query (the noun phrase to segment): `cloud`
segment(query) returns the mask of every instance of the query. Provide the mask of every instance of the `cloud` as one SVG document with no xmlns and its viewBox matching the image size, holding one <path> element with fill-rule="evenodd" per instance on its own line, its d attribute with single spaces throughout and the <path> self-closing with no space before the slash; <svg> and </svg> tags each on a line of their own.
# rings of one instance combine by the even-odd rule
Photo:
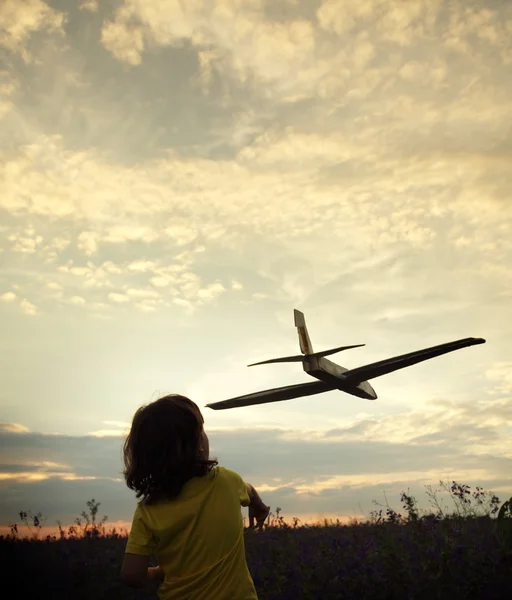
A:
<svg viewBox="0 0 512 600">
<path fill-rule="evenodd" d="M 77 245 L 79 249 L 83 251 L 85 255 L 90 256 L 97 252 L 99 235 L 98 232 L 92 231 L 84 231 L 79 234 L 78 239 Z"/>
<path fill-rule="evenodd" d="M 20 464 L 24 469 L 27 464 L 32 464 L 32 470 L 37 471 L 48 467 L 34 466 L 44 463 L 57 463 L 66 466 L 66 470 L 71 472 L 78 476 L 111 477 L 118 477 L 122 442 L 119 438 L 107 437 L 101 441 L 97 438 L 92 436 L 80 436 L 76 437 L 58 434 L 42 434 L 28 431 L 24 428 L 9 428 L 6 422 L 0 431 L 2 437 L 1 464 Z"/>
<path fill-rule="evenodd" d="M 447 179 L 451 167 L 448 163 L 436 166 L 437 172 L 425 173 L 428 162 L 384 161 L 395 169 L 395 175 L 384 175 L 381 181 L 382 213 L 387 215 L 382 225 L 376 220 L 374 203 L 367 201 L 375 175 L 365 179 L 362 164 L 383 156 L 384 150 L 371 143 L 370 147 L 364 147 L 364 136 L 349 143 L 341 137 L 323 138 L 317 136 L 290 133 L 281 139 L 262 139 L 253 147 L 240 151 L 240 163 L 199 160 L 192 162 L 177 158 L 149 163 L 142 169 L 113 168 L 102 163 L 100 159 L 82 166 L 83 173 L 68 180 L 65 176 L 51 182 L 43 181 L 38 162 L 19 157 L 18 161 L 23 164 L 23 190 L 18 168 L 7 170 L 5 174 L 6 192 L 2 200 L 3 208 L 14 214 L 22 215 L 27 212 L 48 218 L 63 217 L 97 221 L 99 213 L 94 211 L 101 206 L 103 220 L 117 221 L 124 212 L 123 220 L 146 219 L 154 223 L 141 226 L 125 225 L 99 226 L 95 233 L 80 234 L 78 246 L 88 254 L 97 251 L 99 243 L 112 244 L 141 241 L 149 244 L 158 241 L 157 219 L 171 208 L 187 211 L 201 238 L 218 244 L 234 245 L 245 231 L 291 237 L 317 231 L 331 223 L 334 227 L 333 216 L 348 218 L 367 231 L 367 237 L 387 235 L 392 242 L 397 236 L 420 241 L 429 238 L 429 229 L 422 223 L 425 211 L 433 212 L 434 206 L 426 200 L 404 206 L 398 194 L 419 185 L 427 188 Z M 356 164 L 360 159 L 361 181 L 352 181 L 350 190 L 338 190 L 339 204 L 334 206 L 330 196 L 338 183 L 331 182 L 330 189 L 314 186 L 314 172 L 343 162 Z M 273 200 L 279 202 L 280 212 L 262 210 L 263 206 L 270 206 L 264 190 L 269 186 L 278 186 L 281 169 L 302 164 L 307 167 L 304 173 L 293 173 L 286 182 L 281 182 Z M 161 181 L 150 202 L 140 200 L 139 188 L 154 179 Z M 114 195 L 125 198 L 122 204 L 113 200 L 102 203 L 104 196 L 113 196 L 112 181 L 125 179 L 125 184 Z M 311 213 L 296 211 L 296 193 L 301 185 Z M 462 164 L 463 173 L 475 172 L 475 164 Z M 169 194 L 167 190 L 178 187 L 187 191 L 181 194 Z M 351 201 L 355 196 L 360 198 L 357 213 Z M 197 201 L 200 194 L 207 195 L 208 204 Z M 460 203 L 447 208 L 452 211 L 463 208 Z M 73 157 L 62 155 L 62 161 L 73 161 Z M 238 193 L 239 188 L 248 190 L 242 197 Z M 396 225 L 389 224 L 391 211 Z M 54 146 L 54 152 L 60 153 L 58 146 Z M 400 204 L 403 212 L 396 211 Z"/>
<path fill-rule="evenodd" d="M 28 236 L 22 236 L 14 234 L 10 234 L 7 238 L 12 244 L 12 252 L 29 253 L 33 253 L 37 251 L 38 247 L 43 241 L 43 236 L 35 236 L 31 237 L 31 232 L 33 236 L 33 230 L 30 230 Z"/>
<path fill-rule="evenodd" d="M 194 241 L 197 237 L 197 231 L 195 228 L 191 227 L 185 223 L 178 224 L 174 223 L 169 227 L 167 227 L 164 231 L 166 235 L 170 238 L 179 246 L 187 245 Z"/>
<path fill-rule="evenodd" d="M 22 243 L 31 251 L 37 245 L 44 250 L 56 248 L 54 259 L 50 261 L 41 253 L 29 252 L 37 256 L 37 260 L 45 259 L 37 273 L 24 284 L 24 292 L 32 294 L 35 279 L 40 280 L 47 292 L 41 295 L 41 286 L 37 286 L 39 297 L 45 303 L 51 300 L 93 311 L 108 309 L 107 300 L 116 304 L 127 303 L 133 298 L 134 308 L 143 312 L 154 312 L 160 307 L 168 305 L 181 294 L 186 301 L 187 310 L 192 311 L 196 307 L 212 301 L 228 288 L 215 277 L 212 281 L 204 280 L 193 271 L 193 264 L 204 250 L 204 246 L 195 244 L 191 247 L 182 239 L 173 238 L 175 253 L 172 260 L 163 260 L 159 257 L 155 260 L 128 259 L 118 263 L 108 260 L 101 261 L 101 255 L 105 256 L 104 248 L 100 250 L 96 247 L 95 260 L 77 261 L 70 258 L 62 263 L 61 254 L 69 256 L 72 243 L 69 237 L 54 236 L 48 244 L 44 244 L 44 238 L 33 229 L 8 235 L 12 245 L 10 249 L 11 253 L 20 251 L 15 245 Z M 97 232 L 93 238 L 106 244 L 141 243 L 156 245 L 158 235 L 148 234 L 150 227 L 126 227 L 118 226 L 106 228 L 103 236 Z M 91 247 L 82 245 L 85 239 L 81 232 L 78 236 L 77 247 L 85 252 L 86 258 L 90 253 Z M 157 246 L 152 252 L 156 255 L 161 254 Z M 24 302 L 24 309 L 30 312 L 30 307 Z M 181 237 L 184 231 L 180 228 L 176 230 Z M 12 299 L 9 293 L 3 300 Z M 139 253 L 134 249 L 134 258 Z M 48 305 L 41 309 L 46 312 Z"/>
<path fill-rule="evenodd" d="M 143 312 L 155 312 L 157 309 L 157 305 L 158 304 L 153 301 L 147 300 L 143 301 L 135 304 L 136 307 Z"/>
<path fill-rule="evenodd" d="M 130 299 L 128 295 L 113 292 L 108 294 L 108 299 L 116 303 L 122 303 L 129 302 Z"/>
<path fill-rule="evenodd" d="M 23 57 L 25 61 L 31 60 L 31 55 L 25 45 L 33 33 L 42 30 L 64 34 L 62 27 L 64 22 L 64 13 L 55 10 L 41 0 L 28 0 L 21 2 L 14 0 L 4 0 L 0 8 L 0 22 L 2 22 L 2 30 L 0 34 L 0 45 L 12 52 L 19 52 Z"/>
<path fill-rule="evenodd" d="M 287 18 L 272 19 L 263 5 L 258 2 L 247 4 L 240 10 L 237 2 L 229 1 L 214 7 L 202 1 L 182 6 L 171 0 L 164 2 L 147 2 L 143 6 L 127 0 L 117 10 L 113 21 L 105 23 L 103 45 L 119 59 L 133 65 L 142 65 L 144 50 L 153 46 L 180 47 L 186 39 L 197 51 L 198 70 L 194 79 L 204 92 L 221 77 L 225 83 L 234 82 L 264 98 L 288 102 L 298 102 L 311 98 L 339 98 L 340 94 L 352 93 L 354 98 L 361 90 L 363 81 L 377 78 L 375 69 L 368 75 L 368 67 L 380 54 L 372 39 L 380 43 L 392 42 L 402 45 L 417 37 L 425 40 L 423 19 L 429 26 L 428 33 L 433 36 L 433 29 L 440 3 L 415 2 L 388 10 L 385 2 L 324 2 L 318 10 L 316 20 L 311 13 L 307 18 L 298 17 L 299 7 L 295 9 L 296 17 L 287 12 Z M 378 12 L 380 21 L 372 36 L 366 32 L 364 19 L 373 20 Z M 354 34 L 334 37 L 328 33 L 345 31 L 348 27 Z M 382 68 L 383 74 L 374 85 L 395 71 Z"/>
<path fill-rule="evenodd" d="M 327 135 L 312 133 L 306 134 L 295 131 L 290 127 L 286 132 L 269 132 L 258 137 L 253 144 L 242 149 L 238 156 L 241 163 L 253 168 L 262 166 L 274 170 L 290 169 L 296 170 L 298 164 L 307 169 L 314 170 L 325 166 L 338 164 L 347 160 L 361 159 L 370 161 L 376 158 L 357 138 L 347 138 L 342 135 Z"/>
<path fill-rule="evenodd" d="M 105 428 L 95 431 L 89 433 L 86 435 L 97 437 L 102 437 L 109 436 L 120 437 L 118 436 L 124 437 L 128 434 L 132 423 L 121 421 L 112 421 L 108 420 L 103 422 L 103 424 L 108 426 L 112 426 L 112 428 Z"/>
<path fill-rule="evenodd" d="M 225 291 L 224 286 L 220 282 L 216 282 L 205 287 L 198 290 L 197 294 L 199 298 L 204 299 L 211 300 L 217 297 Z"/>
<path fill-rule="evenodd" d="M 13 302 L 17 297 L 15 293 L 11 291 L 7 291 L 0 295 L 0 300 L 1 300 L 5 302 Z"/>
<path fill-rule="evenodd" d="M 131 262 L 127 266 L 127 270 L 134 272 L 140 272 L 144 273 L 150 271 L 150 272 L 154 271 L 158 268 L 158 264 L 154 261 L 140 260 L 136 260 Z"/>
<path fill-rule="evenodd" d="M 78 226 L 86 220 L 91 226 L 79 234 L 77 247 L 89 256 L 117 250 L 110 246 L 130 243 L 140 253 L 139 241 L 161 251 L 169 242 L 176 247 L 205 243 L 214 250 L 221 246 L 240 249 L 248 233 L 274 239 L 278 244 L 311 236 L 342 238 L 359 254 L 371 246 L 380 253 L 398 243 L 420 248 L 432 248 L 444 215 L 444 223 L 456 222 L 469 240 L 481 234 L 480 247 L 489 243 L 489 228 L 481 231 L 476 222 L 483 217 L 490 226 L 500 221 L 499 212 L 491 209 L 494 200 L 506 192 L 506 161 L 489 163 L 482 150 L 469 151 L 476 135 L 463 133 L 481 121 L 481 134 L 491 146 L 500 139 L 498 120 L 510 116 L 510 105 L 481 82 L 447 104 L 442 112 L 433 103 L 405 93 L 370 96 L 354 119 L 345 120 L 336 133 L 303 131 L 297 126 L 272 129 L 241 148 L 234 160 L 187 159 L 169 151 L 165 159 L 151 160 L 132 166 L 114 163 L 102 154 L 89 149 L 86 153 L 67 151 L 63 138 L 42 136 L 37 142 L 19 150 L 18 156 L 10 155 L 5 168 L 5 194 L 1 204 L 12 215 L 34 214 L 45 219 L 70 217 Z M 153 273 L 152 285 L 171 289 L 175 282 L 174 273 Z M 42 174 L 56 163 L 63 165 L 59 178 L 50 180 Z M 466 150 L 446 148 L 449 139 L 460 139 Z M 440 127 L 451 132 L 448 141 L 435 135 Z M 298 193 L 309 208 L 307 212 L 298 209 Z M 480 210 L 482 201 L 489 210 Z M 363 118 L 362 112 L 374 115 Z M 280 211 L 271 209 L 278 203 Z"/>
<path fill-rule="evenodd" d="M 463 51 L 468 51 L 471 36 L 475 36 L 486 43 L 503 47 L 505 39 L 503 35 L 506 29 L 499 6 L 482 8 L 477 2 L 462 3 L 455 0 L 444 2 L 440 0 L 411 0 L 405 3 L 395 3 L 391 8 L 385 0 L 364 0 L 360 2 L 353 0 L 324 0 L 317 11 L 317 15 L 320 26 L 324 29 L 342 36 L 364 27 L 369 28 L 372 36 L 382 40 L 408 46 L 440 36 L 441 31 L 448 47 Z"/>
<path fill-rule="evenodd" d="M 129 241 L 135 241 L 152 242 L 159 238 L 158 233 L 150 227 L 134 224 L 126 225 L 113 226 L 108 229 L 104 235 L 103 240 L 108 243 L 117 243 Z"/>
<path fill-rule="evenodd" d="M 65 249 L 70 245 L 71 241 L 68 237 L 57 237 L 50 241 L 49 246 L 49 247 L 59 251 L 61 251 Z"/>
<path fill-rule="evenodd" d="M 137 298 L 150 299 L 158 299 L 162 296 L 154 289 L 143 289 L 129 288 L 125 291 L 129 297 Z"/>
<path fill-rule="evenodd" d="M 364 0 L 360 2 L 353 0 L 324 0 L 316 12 L 320 27 L 325 30 L 346 37 L 362 29 L 368 31 L 371 37 L 381 43 L 393 43 L 400 47 L 411 46 L 451 34 L 457 40 L 457 26 L 467 19 L 461 4 L 455 1 L 443 2 L 439 0 L 411 0 L 405 3 L 395 3 L 390 7 L 386 0 Z"/>
<path fill-rule="evenodd" d="M 28 300 L 24 298 L 20 302 L 20 307 L 22 311 L 26 314 L 31 316 L 36 315 L 38 311 L 37 310 L 36 306 L 33 304 Z"/>
<path fill-rule="evenodd" d="M 150 281 L 155 287 L 160 288 L 166 287 L 173 282 L 173 278 L 168 276 L 155 276 L 150 279 Z"/>
<path fill-rule="evenodd" d="M 108 436 L 117 437 L 121 437 L 125 438 L 130 431 L 131 423 L 124 421 L 103 421 L 103 424 L 112 426 L 111 428 L 107 428 L 99 429 L 96 431 L 92 431 L 86 435 L 89 435 L 95 437 L 103 437 Z"/>
<path fill-rule="evenodd" d="M 79 6 L 80 10 L 86 10 L 92 12 L 97 12 L 98 10 L 98 0 L 82 0 Z"/>
<path fill-rule="evenodd" d="M 325 434 L 331 439 L 364 439 L 368 441 L 384 441 L 406 443 L 410 447 L 414 445 L 442 446 L 458 443 L 471 444 L 471 452 L 475 454 L 487 454 L 492 451 L 499 455 L 512 459 L 512 449 L 507 442 L 507 430 L 512 424 L 512 396 L 507 396 L 494 401 L 482 400 L 471 402 L 433 402 L 424 411 L 414 411 L 401 415 L 391 415 L 378 419 L 372 418 L 359 420 L 349 426 L 331 430 Z M 457 426 L 453 427 L 454 422 Z"/>
<path fill-rule="evenodd" d="M 19 83 L 13 75 L 13 74 L 8 71 L 0 70 L 0 122 L 14 107 L 14 103 L 12 98 L 19 87 Z"/>
<path fill-rule="evenodd" d="M 8 481 L 12 480 L 25 482 L 26 481 L 40 481 L 51 478 L 58 478 L 70 481 L 78 479 L 78 477 L 70 472 L 70 466 L 66 464 L 49 461 L 24 461 L 17 463 L 8 463 L 0 464 L 0 480 Z"/>
<path fill-rule="evenodd" d="M 100 265 L 98 265 L 91 261 L 87 261 L 87 265 L 81 266 L 76 266 L 71 258 L 66 264 L 57 266 L 56 271 L 61 275 L 60 279 L 63 283 L 54 283 L 59 288 L 53 287 L 57 290 L 59 297 L 63 297 L 65 291 L 76 295 L 96 293 L 107 294 L 102 290 L 107 290 L 116 286 L 111 275 L 117 275 L 123 271 L 110 261 L 106 261 Z"/>
<path fill-rule="evenodd" d="M 24 426 L 20 424 L 14 423 L 4 422 L 0 422 L 0 433 L 26 433 L 30 431 Z"/>
<path fill-rule="evenodd" d="M 402 66 L 399 71 L 399 76 L 406 81 L 411 83 L 414 85 L 421 85 L 438 87 L 444 84 L 448 73 L 446 65 L 441 61 L 434 65 L 432 64 L 427 64 L 416 61 L 409 61 Z"/>
<path fill-rule="evenodd" d="M 104 24 L 101 35 L 101 41 L 105 48 L 111 52 L 117 59 L 125 62 L 133 66 L 141 65 L 141 53 L 144 49 L 144 42 L 142 29 L 137 27 L 129 27 L 124 23 L 109 22 Z"/>
<path fill-rule="evenodd" d="M 219 6 L 214 6 L 202 1 L 181 5 L 172 0 L 161 2 L 148 2 L 143 6 L 127 0 L 117 10 L 113 21 L 103 24 L 102 43 L 117 58 L 133 66 L 142 65 L 142 52 L 153 45 L 162 46 L 177 46 L 188 40 L 198 49 L 200 69 L 198 79 L 204 90 L 212 79 L 212 72 L 218 72 L 246 83 L 252 80 L 266 86 L 267 94 L 274 94 L 293 101 L 309 95 L 313 84 L 326 69 L 315 64 L 315 40 L 313 23 L 304 19 L 280 22 L 266 20 L 262 6 L 258 2 L 246 3 L 241 11 L 236 2 L 230 0 Z M 204 48 L 214 48 L 210 52 Z"/>
<path fill-rule="evenodd" d="M 512 396 L 512 362 L 499 361 L 494 365 L 485 371 L 485 377 L 490 381 L 494 383 L 494 388 L 492 391 L 493 395 L 507 394 Z"/>
</svg>

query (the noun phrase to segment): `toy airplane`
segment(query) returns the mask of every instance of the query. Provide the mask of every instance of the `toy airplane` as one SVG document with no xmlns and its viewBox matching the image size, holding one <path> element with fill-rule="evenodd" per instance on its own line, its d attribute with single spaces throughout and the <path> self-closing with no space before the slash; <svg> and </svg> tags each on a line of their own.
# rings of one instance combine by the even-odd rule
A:
<svg viewBox="0 0 512 600">
<path fill-rule="evenodd" d="M 295 324 L 298 333 L 301 355 L 273 359 L 251 364 L 250 366 L 273 363 L 294 362 L 302 362 L 304 371 L 319 381 L 286 386 L 253 393 L 205 405 L 215 410 L 220 410 L 285 400 L 312 395 L 334 390 L 339 390 L 364 399 L 373 400 L 377 398 L 377 394 L 367 380 L 375 378 L 412 365 L 465 347 L 485 343 L 484 339 L 470 337 L 397 356 L 349 370 L 328 360 L 326 356 L 348 349 L 364 346 L 364 344 L 339 347 L 319 352 L 313 352 L 303 313 L 294 309 Z"/>
</svg>

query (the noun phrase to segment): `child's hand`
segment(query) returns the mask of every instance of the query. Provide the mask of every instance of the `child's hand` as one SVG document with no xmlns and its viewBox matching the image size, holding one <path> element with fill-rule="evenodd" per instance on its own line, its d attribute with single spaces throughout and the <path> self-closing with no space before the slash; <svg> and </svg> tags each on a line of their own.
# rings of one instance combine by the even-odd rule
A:
<svg viewBox="0 0 512 600">
<path fill-rule="evenodd" d="M 148 581 L 152 583 L 157 581 L 161 581 L 164 579 L 164 575 L 162 570 L 160 566 L 156 566 L 158 567 L 148 567 L 148 571 L 147 575 L 148 577 Z"/>
<path fill-rule="evenodd" d="M 254 521 L 256 518 L 256 523 L 259 531 L 263 531 L 263 525 L 270 511 L 270 507 L 266 506 L 255 489 L 250 483 L 246 483 L 248 496 L 250 500 L 249 509 L 249 527 L 254 528 Z"/>
<path fill-rule="evenodd" d="M 263 525 L 268 516 L 271 508 L 262 503 L 257 503 L 257 504 L 249 506 L 249 524 L 250 528 L 254 528 L 254 522 L 256 519 L 256 525 L 260 531 L 264 530 L 263 529 Z"/>
</svg>

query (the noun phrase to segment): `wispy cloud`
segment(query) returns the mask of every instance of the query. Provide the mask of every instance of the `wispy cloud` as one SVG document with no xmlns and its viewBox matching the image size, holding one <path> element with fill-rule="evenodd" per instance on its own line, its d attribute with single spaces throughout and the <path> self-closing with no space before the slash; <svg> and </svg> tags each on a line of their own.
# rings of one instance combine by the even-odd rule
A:
<svg viewBox="0 0 512 600">
<path fill-rule="evenodd" d="M 14 423 L 4 422 L 0 422 L 0 432 L 11 433 L 26 433 L 30 431 L 24 426 L 20 424 Z"/>
<path fill-rule="evenodd" d="M 104 421 L 103 424 L 109 426 L 113 426 L 110 428 L 105 428 L 94 431 L 88 433 L 88 435 L 96 437 L 112 436 L 116 437 L 121 436 L 125 437 L 129 433 L 130 427 L 130 423 L 118 421 Z"/>
</svg>

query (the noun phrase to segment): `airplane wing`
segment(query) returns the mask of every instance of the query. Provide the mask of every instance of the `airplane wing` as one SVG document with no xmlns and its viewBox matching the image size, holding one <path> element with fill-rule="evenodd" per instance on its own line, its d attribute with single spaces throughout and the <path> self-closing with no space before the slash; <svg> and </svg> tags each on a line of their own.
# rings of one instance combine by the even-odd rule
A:
<svg viewBox="0 0 512 600">
<path fill-rule="evenodd" d="M 350 383 L 356 385 L 364 381 L 372 379 L 432 358 L 466 347 L 478 344 L 482 344 L 486 341 L 481 338 L 466 338 L 459 340 L 439 345 L 394 357 L 353 369 L 347 371 L 343 373 L 344 379 Z"/>
<path fill-rule="evenodd" d="M 306 383 L 280 387 L 253 393 L 205 405 L 215 410 L 219 410 L 246 406 L 286 400 L 330 391 L 337 388 L 335 386 L 331 386 L 321 381 Z"/>
</svg>

